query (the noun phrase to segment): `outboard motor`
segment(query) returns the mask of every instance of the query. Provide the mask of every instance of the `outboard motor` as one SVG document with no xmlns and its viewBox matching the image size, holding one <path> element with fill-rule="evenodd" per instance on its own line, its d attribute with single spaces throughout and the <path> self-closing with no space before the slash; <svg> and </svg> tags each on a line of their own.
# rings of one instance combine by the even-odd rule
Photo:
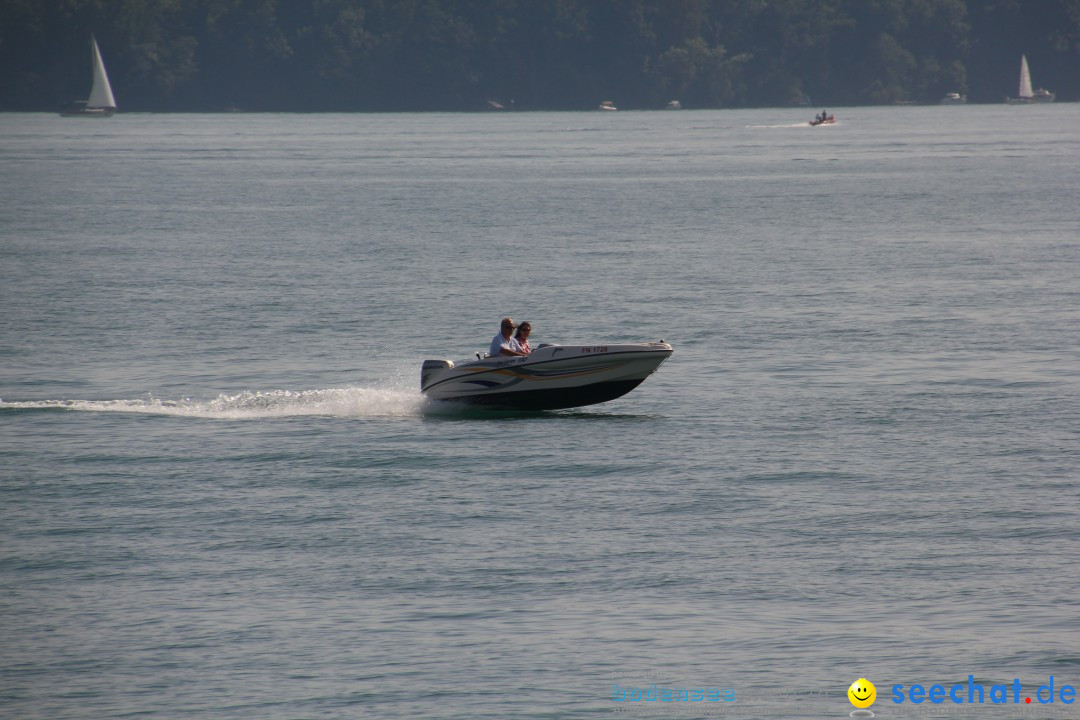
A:
<svg viewBox="0 0 1080 720">
<path fill-rule="evenodd" d="M 426 388 L 429 383 L 429 378 L 433 375 L 444 370 L 449 369 L 454 367 L 454 363 L 450 360 L 438 359 L 429 359 L 424 361 L 422 365 L 420 383 L 422 392 Z"/>
</svg>

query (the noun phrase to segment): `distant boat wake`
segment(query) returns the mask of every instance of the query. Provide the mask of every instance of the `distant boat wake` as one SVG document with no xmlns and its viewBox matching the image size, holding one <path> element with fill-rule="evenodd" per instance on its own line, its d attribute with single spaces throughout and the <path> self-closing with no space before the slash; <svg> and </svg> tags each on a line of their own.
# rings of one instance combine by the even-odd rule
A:
<svg viewBox="0 0 1080 720">
<path fill-rule="evenodd" d="M 808 122 L 800 122 L 798 123 L 771 125 L 747 125 L 746 128 L 751 129 L 779 129 L 796 128 L 811 127 Z"/>
<path fill-rule="evenodd" d="M 143 414 L 227 420 L 309 416 L 354 417 L 418 417 L 425 414 L 430 403 L 418 392 L 391 388 L 348 387 L 335 389 L 292 391 L 288 390 L 248 391 L 233 395 L 222 394 L 210 401 L 190 399 L 170 400 L 155 398 L 103 400 L 56 400 L 0 402 L 0 412 L 12 410 L 53 410 Z"/>
</svg>

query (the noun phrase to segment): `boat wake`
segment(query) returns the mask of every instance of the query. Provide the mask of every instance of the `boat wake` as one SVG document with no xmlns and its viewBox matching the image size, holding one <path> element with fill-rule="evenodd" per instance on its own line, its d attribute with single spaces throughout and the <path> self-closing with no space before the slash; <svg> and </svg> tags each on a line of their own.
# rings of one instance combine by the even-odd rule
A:
<svg viewBox="0 0 1080 720">
<path fill-rule="evenodd" d="M 345 388 L 296 391 L 285 390 L 247 391 L 233 395 L 223 394 L 209 401 L 186 398 L 178 400 L 161 399 L 150 396 L 140 399 L 94 400 L 56 400 L 0 402 L 0 412 L 11 410 L 54 410 L 142 414 L 228 420 L 236 420 L 308 416 L 351 417 L 421 417 L 430 403 L 418 392 L 393 388 L 347 387 Z"/>
</svg>

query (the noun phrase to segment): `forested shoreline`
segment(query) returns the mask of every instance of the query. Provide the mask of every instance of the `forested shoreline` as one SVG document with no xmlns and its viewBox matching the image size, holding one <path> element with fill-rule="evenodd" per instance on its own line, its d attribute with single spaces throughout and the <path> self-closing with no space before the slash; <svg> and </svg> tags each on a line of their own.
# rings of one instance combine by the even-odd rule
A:
<svg viewBox="0 0 1080 720">
<path fill-rule="evenodd" d="M 1080 99 L 1080 0 L 404 0 L 8 0 L 0 5 L 0 111 L 43 111 L 86 95 L 89 85 L 89 36 L 97 36 L 121 111 L 466 111 L 497 107 L 533 110 L 588 109 L 607 99 L 624 108 L 660 108 L 675 98 L 686 108 L 789 106 L 808 102 L 824 106 L 933 102 L 949 91 L 967 94 L 971 102 L 999 102 L 1016 91 L 1020 54 L 1027 54 L 1036 84 L 1055 90 L 1060 101 Z"/>
</svg>

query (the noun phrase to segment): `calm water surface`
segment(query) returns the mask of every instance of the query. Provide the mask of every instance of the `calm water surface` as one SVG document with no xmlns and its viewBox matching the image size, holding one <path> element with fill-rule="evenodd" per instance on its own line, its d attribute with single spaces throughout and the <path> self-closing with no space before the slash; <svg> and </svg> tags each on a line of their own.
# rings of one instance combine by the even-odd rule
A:
<svg viewBox="0 0 1080 720">
<path fill-rule="evenodd" d="M 1049 682 L 1080 686 L 1080 314 L 1080 106 L 842 109 L 836 125 L 810 129 L 801 110 L 457 115 L 120 115 L 105 122 L 0 114 L 0 716 L 15 718 L 589 718 L 630 710 L 691 716 L 847 718 L 847 686 L 862 676 L 878 685 L 877 716 L 901 717 L 891 686 L 1023 683 L 1021 702 Z M 537 414 L 457 413 L 427 407 L 416 389 L 424 357 L 464 358 L 485 347 L 505 314 L 533 322 L 535 344 L 669 340 L 676 354 L 628 397 L 592 408 Z M 616 701 L 617 692 L 653 686 L 723 688 L 732 701 Z M 1059 699 L 1055 705 L 985 707 L 963 717 L 1080 717 Z"/>
</svg>

